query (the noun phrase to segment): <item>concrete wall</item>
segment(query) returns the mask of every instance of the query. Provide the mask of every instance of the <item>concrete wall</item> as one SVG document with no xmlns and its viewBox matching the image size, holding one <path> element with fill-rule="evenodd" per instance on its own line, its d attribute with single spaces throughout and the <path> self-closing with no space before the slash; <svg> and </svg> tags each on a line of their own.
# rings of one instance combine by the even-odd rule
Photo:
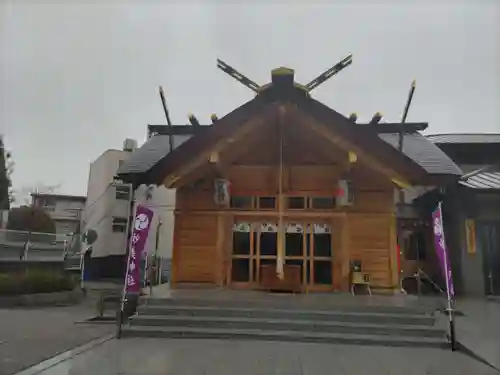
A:
<svg viewBox="0 0 500 375">
<path fill-rule="evenodd" d="M 110 185 L 119 167 L 120 161 L 126 159 L 131 153 L 126 151 L 118 150 L 107 150 L 90 165 L 87 193 L 87 200 L 83 216 L 84 226 L 84 230 L 91 228 L 95 230 L 98 234 L 98 239 L 93 246 L 93 256 L 100 257 L 112 255 L 119 255 L 125 253 L 125 233 L 113 232 L 113 218 L 122 218 L 126 219 L 129 205 L 129 200 L 116 200 L 116 191 L 114 187 Z"/>
<path fill-rule="evenodd" d="M 54 220 L 55 224 L 56 232 L 56 234 L 64 234 L 75 233 L 77 229 L 79 224 L 79 220 Z"/>
<path fill-rule="evenodd" d="M 85 205 L 85 200 L 81 198 L 69 196 L 44 194 L 45 195 L 35 196 L 32 197 L 34 205 L 41 208 L 54 220 L 57 234 L 67 234 L 75 232 L 80 222 Z"/>
<path fill-rule="evenodd" d="M 108 150 L 90 165 L 87 195 L 87 202 L 84 213 L 84 229 L 92 228 L 98 232 L 98 239 L 93 246 L 92 257 L 103 257 L 113 255 L 123 255 L 126 251 L 126 232 L 113 232 L 113 218 L 127 219 L 130 207 L 130 200 L 116 199 L 116 187 L 111 184 L 119 166 L 119 161 L 124 160 L 132 153 L 116 150 Z M 162 186 L 151 189 L 151 199 L 146 200 L 145 193 L 148 187 L 142 184 L 134 193 L 135 204 L 142 203 L 154 210 L 154 216 L 146 247 L 149 254 L 153 253 L 156 246 L 156 233 L 159 227 L 158 255 L 164 258 L 171 258 L 172 250 L 175 201 L 175 191 L 167 189 Z"/>
</svg>

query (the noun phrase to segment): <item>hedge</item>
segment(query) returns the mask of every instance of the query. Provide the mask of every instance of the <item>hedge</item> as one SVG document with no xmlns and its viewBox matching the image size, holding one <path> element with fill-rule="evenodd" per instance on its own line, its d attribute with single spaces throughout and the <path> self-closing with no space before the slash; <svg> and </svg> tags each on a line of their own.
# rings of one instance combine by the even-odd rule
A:
<svg viewBox="0 0 500 375">
<path fill-rule="evenodd" d="M 0 274 L 0 295 L 19 295 L 56 292 L 69 291 L 74 289 L 76 285 L 75 280 L 69 275 L 62 272 L 38 271 L 31 271 L 29 270 L 25 272 L 9 273 Z"/>
</svg>

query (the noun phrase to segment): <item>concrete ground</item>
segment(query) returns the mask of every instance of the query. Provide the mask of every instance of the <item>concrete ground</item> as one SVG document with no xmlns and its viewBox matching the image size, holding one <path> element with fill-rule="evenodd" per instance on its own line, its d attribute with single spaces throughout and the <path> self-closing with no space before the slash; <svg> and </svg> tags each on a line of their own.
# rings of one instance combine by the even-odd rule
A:
<svg viewBox="0 0 500 375">
<path fill-rule="evenodd" d="M 209 340 L 125 339 L 120 340 L 112 339 L 87 351 L 60 361 L 54 361 L 45 370 L 43 364 L 36 369 L 18 375 L 88 375 L 130 375 L 134 374 L 149 375 L 235 375 L 327 375 L 432 375 L 498 375 L 500 372 L 485 365 L 461 353 L 440 349 L 424 349 L 334 345 L 239 341 Z"/>
<path fill-rule="evenodd" d="M 29 309 L 0 309 L 0 375 L 12 374 L 42 361 L 48 358 L 115 331 L 114 325 L 89 325 L 75 324 L 74 321 L 81 321 L 95 315 L 94 311 L 90 306 L 80 305 L 79 306 Z"/>
<path fill-rule="evenodd" d="M 457 340 L 464 345 L 475 354 L 487 361 L 489 363 L 500 369 L 500 303 L 494 301 L 482 299 L 463 299 L 457 301 L 457 308 L 465 314 L 456 318 L 456 324 Z"/>
<path fill-rule="evenodd" d="M 141 374 L 146 375 L 169 374 L 215 374 L 220 375 L 237 373 L 241 375 L 276 374 L 290 375 L 299 374 L 369 374 L 414 375 L 418 374 L 461 375 L 500 375 L 499 371 L 466 354 L 439 349 L 423 349 L 264 342 L 148 339 L 96 340 L 114 333 L 114 325 L 74 324 L 96 315 L 90 304 L 80 306 L 37 309 L 0 309 L 0 375 L 10 375 L 35 364 L 39 365 L 21 372 L 21 375 L 60 375 Z M 483 300 L 458 300 L 458 308 L 466 314 L 457 318 L 457 335 L 459 340 L 476 354 L 500 369 L 500 334 L 498 320 L 500 313 L 500 304 Z M 90 341 L 84 348 L 75 348 Z"/>
</svg>

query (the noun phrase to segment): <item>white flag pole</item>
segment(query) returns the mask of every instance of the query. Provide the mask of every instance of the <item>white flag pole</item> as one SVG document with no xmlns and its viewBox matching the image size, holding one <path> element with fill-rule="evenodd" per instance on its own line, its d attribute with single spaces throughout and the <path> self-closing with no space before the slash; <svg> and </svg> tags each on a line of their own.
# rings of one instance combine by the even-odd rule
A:
<svg viewBox="0 0 500 375">
<path fill-rule="evenodd" d="M 456 349 L 456 340 L 454 318 L 454 313 L 452 305 L 452 298 L 450 290 L 449 276 L 448 271 L 448 253 L 446 248 L 446 244 L 444 227 L 444 223 L 442 209 L 442 203 L 441 200 L 438 204 L 439 215 L 441 222 L 441 235 L 443 246 L 445 250 L 443 254 L 443 259 L 445 271 L 445 279 L 447 295 L 447 311 L 449 320 L 450 334 L 451 348 L 454 352 Z"/>
</svg>

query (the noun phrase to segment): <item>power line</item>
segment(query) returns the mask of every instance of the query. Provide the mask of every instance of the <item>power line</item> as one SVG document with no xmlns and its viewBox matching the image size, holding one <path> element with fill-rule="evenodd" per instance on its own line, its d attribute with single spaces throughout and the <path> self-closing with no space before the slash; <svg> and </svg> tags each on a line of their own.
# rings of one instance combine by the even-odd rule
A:
<svg viewBox="0 0 500 375">
<path fill-rule="evenodd" d="M 112 182 L 110 183 L 109 183 L 105 190 L 93 201 L 88 205 L 86 206 L 85 210 L 88 210 L 102 198 L 113 184 L 113 182 Z"/>
<path fill-rule="evenodd" d="M 110 215 L 115 207 L 117 206 L 113 205 L 108 208 L 108 209 L 98 221 L 91 226 L 95 227 L 97 226 L 105 219 L 111 217 Z"/>
</svg>

